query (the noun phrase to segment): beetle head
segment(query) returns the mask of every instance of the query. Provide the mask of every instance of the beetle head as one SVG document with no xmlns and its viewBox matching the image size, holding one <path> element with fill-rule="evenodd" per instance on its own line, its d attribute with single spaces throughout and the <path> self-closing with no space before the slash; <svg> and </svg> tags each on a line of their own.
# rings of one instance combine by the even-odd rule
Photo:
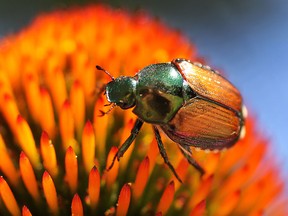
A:
<svg viewBox="0 0 288 216">
<path fill-rule="evenodd" d="M 106 85 L 106 92 L 107 100 L 112 103 L 114 103 L 118 106 L 123 109 L 127 109 L 133 107 L 135 104 L 135 97 L 136 85 L 137 81 L 134 78 L 125 76 L 121 76 L 110 82 Z"/>
</svg>

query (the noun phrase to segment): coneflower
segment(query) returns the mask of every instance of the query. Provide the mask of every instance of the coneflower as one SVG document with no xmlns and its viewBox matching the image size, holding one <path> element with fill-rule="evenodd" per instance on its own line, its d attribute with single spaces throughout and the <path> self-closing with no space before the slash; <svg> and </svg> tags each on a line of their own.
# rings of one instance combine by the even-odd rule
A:
<svg viewBox="0 0 288 216">
<path fill-rule="evenodd" d="M 287 215 L 287 196 L 283 195 L 284 183 L 274 158 L 268 153 L 269 143 L 263 135 L 258 133 L 253 118 L 248 118 L 246 122 L 246 136 L 232 148 L 222 153 L 193 152 L 194 156 L 205 169 L 207 173 L 201 177 L 199 172 L 189 165 L 172 141 L 163 139 L 172 163 L 183 182 L 179 183 L 164 163 L 159 154 L 152 130 L 148 124 L 141 131 L 135 142 L 110 171 L 106 171 L 119 147 L 130 133 L 135 117 L 130 111 L 123 111 L 116 108 L 109 115 L 99 116 L 107 103 L 102 91 L 103 87 L 108 80 L 105 74 L 96 70 L 94 65 L 100 65 L 109 71 L 116 77 L 120 75 L 133 75 L 143 67 L 156 62 L 167 62 L 178 57 L 196 60 L 196 54 L 192 44 L 178 32 L 143 13 L 132 13 L 122 10 L 114 10 L 106 6 L 98 5 L 53 12 L 39 16 L 31 25 L 15 35 L 6 36 L 0 43 L 0 196 L 0 215 L 22 215 L 134 215 Z"/>
</svg>

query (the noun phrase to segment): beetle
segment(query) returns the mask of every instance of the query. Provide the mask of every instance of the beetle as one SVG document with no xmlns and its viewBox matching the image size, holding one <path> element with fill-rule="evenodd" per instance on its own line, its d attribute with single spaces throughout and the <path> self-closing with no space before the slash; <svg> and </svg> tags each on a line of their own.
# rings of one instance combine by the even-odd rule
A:
<svg viewBox="0 0 288 216">
<path fill-rule="evenodd" d="M 169 160 L 159 133 L 160 128 L 172 141 L 176 142 L 187 161 L 198 170 L 201 174 L 205 173 L 204 169 L 193 159 L 190 147 L 194 147 L 209 151 L 218 151 L 231 147 L 236 143 L 238 139 L 244 136 L 244 121 L 246 112 L 242 102 L 242 97 L 236 87 L 216 71 L 199 63 L 194 63 L 186 59 L 177 58 L 167 63 L 162 63 L 152 64 L 142 69 L 134 77 L 126 76 L 121 76 L 115 79 L 109 72 L 99 66 L 96 66 L 98 70 L 102 70 L 111 77 L 111 81 L 105 85 L 105 92 L 107 99 L 112 105 L 108 113 L 113 107 L 118 106 L 124 110 L 133 108 L 132 112 L 138 117 L 133 127 L 129 136 L 116 153 L 108 170 L 112 168 L 116 158 L 119 161 L 136 137 L 144 122 L 152 124 L 159 150 L 165 162 L 172 171 L 178 180 L 182 182 Z"/>
</svg>

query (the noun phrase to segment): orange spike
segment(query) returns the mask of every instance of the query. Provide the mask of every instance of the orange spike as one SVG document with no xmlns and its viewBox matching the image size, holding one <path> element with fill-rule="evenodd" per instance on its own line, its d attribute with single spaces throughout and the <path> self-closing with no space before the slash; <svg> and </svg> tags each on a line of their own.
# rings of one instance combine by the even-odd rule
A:
<svg viewBox="0 0 288 216">
<path fill-rule="evenodd" d="M 36 202 L 40 201 L 40 196 L 38 188 L 37 181 L 35 176 L 34 171 L 30 162 L 24 152 L 21 152 L 19 161 L 20 171 L 24 184 L 27 189 L 29 193 L 33 198 Z"/>
<path fill-rule="evenodd" d="M 118 200 L 117 208 L 116 212 L 116 216 L 122 216 L 127 215 L 128 209 L 130 204 L 131 194 L 131 188 L 130 184 L 125 184 L 122 188 L 120 192 L 120 194 Z"/>
<path fill-rule="evenodd" d="M 206 205 L 206 200 L 203 200 L 199 202 L 192 210 L 189 215 L 192 216 L 200 216 L 205 215 Z"/>
<path fill-rule="evenodd" d="M 230 215 L 233 210 L 236 206 L 239 200 L 241 192 L 238 190 L 237 191 L 230 193 L 224 197 L 221 201 L 216 201 L 219 203 L 216 212 L 212 215 L 220 215 L 218 216 L 225 215 Z"/>
<path fill-rule="evenodd" d="M 149 172 L 150 176 L 154 168 L 157 156 L 159 155 L 159 152 L 157 142 L 155 138 L 154 137 L 151 143 L 147 154 L 149 158 L 150 162 Z"/>
<path fill-rule="evenodd" d="M 24 205 L 22 208 L 22 216 L 32 216 L 32 215 L 29 209 Z"/>
<path fill-rule="evenodd" d="M 54 137 L 55 133 L 55 123 L 53 107 L 52 103 L 51 98 L 48 92 L 45 88 L 41 88 L 40 90 L 41 104 L 40 102 L 41 109 L 41 113 L 45 113 L 45 115 L 39 115 L 39 120 L 42 130 L 47 131 L 48 135 L 49 133 L 51 137 Z"/>
<path fill-rule="evenodd" d="M 231 191 L 235 191 L 240 189 L 244 182 L 246 182 L 248 178 L 250 178 L 249 174 L 250 172 L 250 167 L 247 165 L 243 165 L 245 166 L 241 167 L 238 169 L 228 177 L 225 181 L 220 184 L 225 185 L 216 195 L 214 198 L 216 200 L 224 196 Z"/>
<path fill-rule="evenodd" d="M 97 79 L 97 83 L 99 83 L 99 79 L 96 78 L 96 75 L 94 67 L 93 67 L 95 64 L 92 65 L 86 64 L 82 69 L 82 71 L 85 70 L 85 76 L 82 75 L 82 74 L 78 77 L 82 84 L 82 85 L 86 100 L 86 104 L 90 105 L 94 104 L 94 100 L 96 81 Z M 91 60 L 90 63 L 91 64 Z"/>
<path fill-rule="evenodd" d="M 49 88 L 51 92 L 54 103 L 56 107 L 58 114 L 64 102 L 67 98 L 67 94 L 65 80 L 63 72 L 59 69 L 58 68 L 54 70 L 49 78 L 50 78 L 49 83 Z"/>
<path fill-rule="evenodd" d="M 171 181 L 166 188 L 162 195 L 159 203 L 157 208 L 157 212 L 162 212 L 163 215 L 165 215 L 169 209 L 173 201 L 175 192 L 175 186 L 174 181 Z"/>
<path fill-rule="evenodd" d="M 6 105 L 4 106 L 0 106 L 1 111 L 10 128 L 13 132 L 15 135 L 17 131 L 16 126 L 16 121 L 18 114 L 19 116 L 19 111 L 17 105 L 15 101 L 11 95 L 7 93 L 6 92 L 3 96 L 3 98 L 1 98 L 1 103 Z M 2 97 L 2 95 L 0 96 Z"/>
<path fill-rule="evenodd" d="M 75 121 L 75 125 L 77 129 L 78 135 L 82 130 L 83 126 L 85 117 L 85 99 L 83 89 L 79 80 L 75 80 L 71 88 L 70 96 L 71 106 L 73 113 L 73 117 Z"/>
<path fill-rule="evenodd" d="M 0 150 L 1 154 L 0 159 L 0 169 L 7 178 L 9 182 L 10 183 L 11 183 L 13 187 L 17 187 L 19 184 L 19 174 L 15 167 L 14 162 L 13 164 L 12 158 L 9 154 L 6 148 L 6 146 L 2 137 L 0 133 Z"/>
<path fill-rule="evenodd" d="M 65 159 L 65 168 L 66 174 L 65 178 L 69 186 L 71 192 L 74 193 L 76 192 L 78 184 L 78 168 L 77 157 L 72 147 L 70 146 L 69 146 L 66 152 Z"/>
<path fill-rule="evenodd" d="M 0 194 L 5 205 L 7 209 L 10 213 L 12 215 L 21 215 L 21 213 L 14 196 L 13 193 L 10 188 L 6 181 L 4 180 L 3 176 L 0 176 Z"/>
<path fill-rule="evenodd" d="M 0 150 L 5 150 L 6 152 L 6 145 L 1 134 L 0 135 Z"/>
<path fill-rule="evenodd" d="M 108 187 L 111 187 L 112 185 L 115 181 L 118 175 L 119 165 L 118 160 L 117 162 L 117 158 L 116 160 L 113 167 L 106 173 L 106 182 Z M 106 164 L 106 168 L 107 170 L 110 166 L 115 155 L 118 151 L 118 148 L 115 146 L 113 146 L 110 151 L 108 155 Z"/>
<path fill-rule="evenodd" d="M 91 170 L 90 174 L 89 175 L 88 187 L 88 191 L 90 202 L 90 203 L 92 210 L 96 210 L 95 209 L 98 203 L 100 192 L 100 175 L 95 165 Z"/>
<path fill-rule="evenodd" d="M 71 206 L 71 215 L 74 216 L 83 216 L 83 209 L 82 202 L 78 194 L 76 193 L 73 198 Z"/>
<path fill-rule="evenodd" d="M 270 170 L 263 176 L 261 178 L 258 183 L 261 188 L 265 188 L 265 190 L 261 190 L 257 200 L 255 204 L 253 205 L 252 210 L 254 211 L 258 211 L 264 209 L 266 209 L 268 205 L 272 202 L 274 198 L 280 195 L 284 190 L 284 183 L 280 181 L 279 182 L 279 177 L 278 177 L 276 172 L 270 168 Z"/>
<path fill-rule="evenodd" d="M 259 196 L 251 196 L 251 194 L 258 194 L 260 195 L 263 188 L 263 179 L 259 179 L 255 182 L 251 183 L 246 187 L 243 189 L 240 201 L 239 202 L 237 205 L 235 212 L 239 215 L 242 215 L 250 209 L 256 204 L 257 200 L 259 200 Z M 266 176 L 263 177 L 266 179 Z"/>
<path fill-rule="evenodd" d="M 249 158 L 246 163 L 248 164 L 249 168 L 249 172 L 248 177 L 249 177 L 254 174 L 256 169 L 257 169 L 267 150 L 267 145 L 266 140 L 260 140 L 258 145 L 256 145 L 253 149 L 251 153 L 251 155 L 249 155 Z"/>
<path fill-rule="evenodd" d="M 182 158 L 178 165 L 176 169 L 176 172 L 179 176 L 182 181 L 184 180 L 188 170 L 189 164 L 187 160 L 185 159 L 187 158 Z M 173 180 L 175 183 L 175 191 L 179 190 L 178 189 L 182 184 L 182 182 L 181 184 L 173 174 L 171 181 Z"/>
<path fill-rule="evenodd" d="M 220 157 L 220 153 L 214 153 L 210 152 L 212 153 L 208 153 L 207 158 L 205 161 L 206 162 L 202 165 L 204 165 L 205 175 L 205 176 L 209 176 L 214 173 L 215 173 L 215 171 L 219 164 Z"/>
<path fill-rule="evenodd" d="M 133 187 L 133 194 L 135 199 L 138 200 L 139 198 L 142 194 L 144 190 L 148 180 L 149 176 L 149 157 L 145 157 L 145 158 L 141 163 L 138 169 L 138 171 L 136 175 L 136 179 L 134 184 Z"/>
<path fill-rule="evenodd" d="M 94 64 L 91 65 L 90 56 L 86 51 L 80 48 L 80 50 L 78 47 L 77 52 L 76 52 L 71 55 L 72 59 L 72 65 L 73 69 L 72 72 L 74 76 L 75 77 L 81 82 L 85 95 L 88 100 L 87 102 L 90 103 L 91 97 L 95 91 L 96 81 L 100 83 L 96 76 Z M 85 75 L 84 77 L 82 71 L 85 71 Z"/>
<path fill-rule="evenodd" d="M 211 190 L 211 188 L 213 181 L 214 178 L 211 174 L 211 176 L 207 178 L 200 182 L 200 184 L 197 188 L 197 189 L 193 194 L 193 195 L 190 200 L 189 204 L 188 204 L 190 209 L 192 209 L 199 203 L 203 200 L 207 200 L 206 199 Z"/>
<path fill-rule="evenodd" d="M 56 177 L 58 174 L 59 170 L 57 164 L 57 160 L 54 146 L 53 146 L 52 142 L 49 138 L 47 133 L 44 131 L 43 131 L 41 136 L 40 145 L 41 153 L 43 160 L 43 164 L 46 170 L 54 177 Z"/>
<path fill-rule="evenodd" d="M 2 105 L 2 103 L 1 98 L 3 94 L 7 93 L 12 94 L 13 91 L 11 87 L 10 79 L 8 78 L 8 74 L 6 73 L 0 73 L 0 101 Z"/>
<path fill-rule="evenodd" d="M 26 99 L 30 113 L 35 121 L 38 122 L 40 114 L 42 111 L 40 108 L 41 101 L 40 96 L 38 78 L 37 80 L 36 74 L 29 73 L 31 74 L 26 74 L 26 77 L 24 74 L 24 87 L 26 98 Z"/>
<path fill-rule="evenodd" d="M 131 134 L 131 131 L 134 125 L 134 121 L 135 120 L 131 119 L 125 124 L 124 122 L 125 127 L 124 127 L 122 132 L 121 135 L 120 143 L 118 144 L 122 145 L 130 134 Z M 126 151 L 125 153 L 125 157 L 121 158 L 120 168 L 121 170 L 125 170 L 126 168 L 132 153 L 134 149 L 135 144 L 134 146 L 135 140 Z"/>
<path fill-rule="evenodd" d="M 70 103 L 68 100 L 66 100 L 63 105 L 60 112 L 59 121 L 60 132 L 62 140 L 63 147 L 65 150 L 73 143 L 74 137 L 74 121 Z M 74 150 L 75 148 L 75 146 L 71 146 L 73 147 Z"/>
<path fill-rule="evenodd" d="M 95 104 L 93 118 L 93 123 L 95 131 L 95 137 L 97 141 L 96 149 L 97 155 L 97 156 L 101 161 L 101 159 L 105 160 L 104 159 L 105 152 L 107 131 L 108 121 L 110 122 L 113 121 L 113 115 L 110 115 L 108 118 L 108 115 L 100 116 L 100 109 L 101 111 L 104 107 L 104 98 L 102 95 L 96 102 Z"/>
<path fill-rule="evenodd" d="M 35 141 L 31 130 L 28 124 L 24 118 L 20 115 L 19 114 L 16 121 L 17 138 L 20 146 L 25 153 L 28 157 L 32 164 L 34 168 L 38 170 L 41 169 L 42 164 L 41 166 L 39 155 L 37 150 L 36 147 Z"/>
<path fill-rule="evenodd" d="M 48 205 L 50 209 L 53 214 L 57 214 L 59 212 L 59 208 L 58 203 L 56 189 L 53 181 L 51 177 L 47 171 L 45 171 L 42 178 L 42 183 L 44 194 L 45 197 Z"/>
<path fill-rule="evenodd" d="M 87 121 L 87 123 L 85 125 L 82 137 L 82 155 L 84 166 L 85 169 L 87 173 L 89 173 L 94 164 L 95 154 L 95 138 L 93 126 L 91 122 L 89 121 Z"/>
<path fill-rule="evenodd" d="M 251 127 L 249 123 L 245 125 L 246 129 L 246 135 L 243 139 L 238 141 L 236 145 L 229 149 L 225 152 L 222 154 L 221 161 L 221 166 L 219 166 L 217 172 L 221 175 L 225 175 L 225 173 L 229 172 L 232 167 L 233 166 L 237 165 L 237 163 L 239 160 L 240 162 L 243 157 L 243 155 L 247 156 L 247 149 L 249 149 L 252 147 L 247 148 L 246 145 L 250 145 L 255 141 L 251 141 L 247 140 L 252 138 L 250 137 L 255 137 L 255 135 L 249 134 L 247 133 L 252 133 L 250 132 L 255 130 L 251 129 L 248 129 L 247 126 Z"/>
</svg>

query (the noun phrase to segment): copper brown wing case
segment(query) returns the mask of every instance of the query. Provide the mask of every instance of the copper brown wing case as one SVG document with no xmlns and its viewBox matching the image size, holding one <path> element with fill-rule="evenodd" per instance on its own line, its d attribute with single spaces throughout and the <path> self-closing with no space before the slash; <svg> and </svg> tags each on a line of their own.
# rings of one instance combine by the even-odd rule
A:
<svg viewBox="0 0 288 216">
<path fill-rule="evenodd" d="M 217 73 L 208 69 L 203 68 L 186 61 L 181 61 L 177 62 L 173 62 L 182 73 L 183 77 L 198 96 L 189 100 L 177 113 L 169 123 L 169 124 L 161 126 L 165 133 L 174 141 L 181 144 L 194 146 L 203 149 L 222 149 L 226 147 L 229 147 L 235 143 L 239 137 L 241 128 L 243 124 L 242 113 L 241 114 L 242 102 L 241 95 L 233 85 L 223 77 Z"/>
</svg>

